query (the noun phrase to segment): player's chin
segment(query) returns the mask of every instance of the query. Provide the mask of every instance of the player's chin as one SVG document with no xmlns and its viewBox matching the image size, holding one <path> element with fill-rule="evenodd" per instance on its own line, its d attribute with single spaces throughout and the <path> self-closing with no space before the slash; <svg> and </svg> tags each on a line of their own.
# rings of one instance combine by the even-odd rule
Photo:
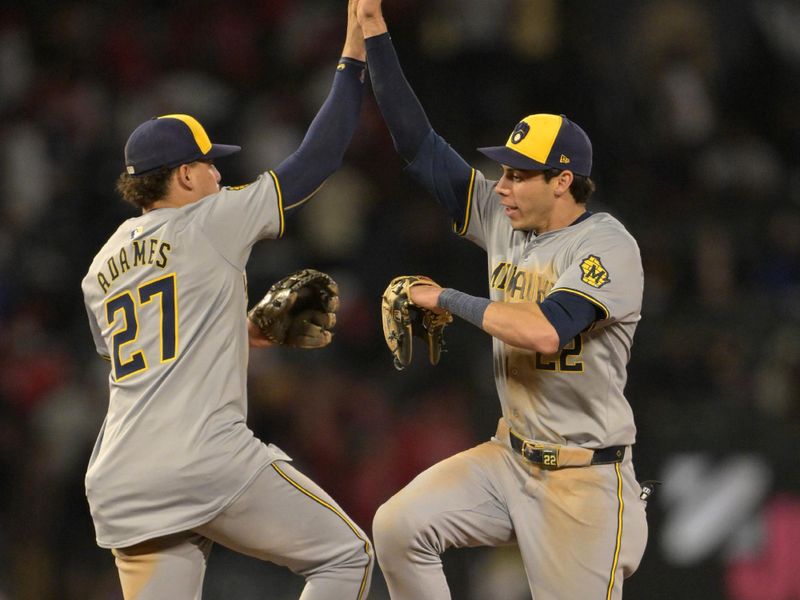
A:
<svg viewBox="0 0 800 600">
<path fill-rule="evenodd" d="M 524 224 L 520 214 L 518 210 L 512 209 L 506 209 L 505 212 L 506 216 L 508 219 L 512 228 L 516 230 L 524 228 Z"/>
</svg>

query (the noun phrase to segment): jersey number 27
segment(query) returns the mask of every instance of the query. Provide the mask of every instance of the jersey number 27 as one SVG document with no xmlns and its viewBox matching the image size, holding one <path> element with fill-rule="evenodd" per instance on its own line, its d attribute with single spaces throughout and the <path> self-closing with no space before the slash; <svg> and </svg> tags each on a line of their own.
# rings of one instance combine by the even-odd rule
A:
<svg viewBox="0 0 800 600">
<path fill-rule="evenodd" d="M 136 289 L 135 296 L 128 289 L 106 301 L 106 316 L 109 326 L 114 328 L 118 320 L 121 324 L 112 336 L 112 357 L 114 380 L 120 381 L 148 368 L 148 362 L 143 350 L 133 350 L 127 358 L 123 358 L 123 348 L 137 340 L 139 333 L 139 318 L 137 309 L 159 297 L 160 303 L 160 362 L 164 363 L 174 359 L 177 354 L 177 343 L 178 335 L 177 328 L 176 275 L 173 273 L 143 284 Z"/>
</svg>

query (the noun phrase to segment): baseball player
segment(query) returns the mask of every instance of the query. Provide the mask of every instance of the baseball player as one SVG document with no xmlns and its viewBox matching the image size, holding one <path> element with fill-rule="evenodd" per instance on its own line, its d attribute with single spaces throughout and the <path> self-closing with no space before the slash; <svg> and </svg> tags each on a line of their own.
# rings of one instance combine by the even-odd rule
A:
<svg viewBox="0 0 800 600">
<path fill-rule="evenodd" d="M 534 600 L 621 599 L 623 579 L 635 572 L 645 549 L 647 534 L 645 508 L 631 458 L 636 429 L 631 409 L 623 394 L 632 340 L 640 315 L 644 275 L 637 243 L 618 220 L 607 214 L 589 212 L 586 205 L 594 189 L 591 174 L 592 148 L 585 131 L 563 115 L 534 114 L 518 122 L 504 146 L 479 149 L 503 167 L 499 181 L 491 181 L 469 165 L 435 132 L 403 75 L 381 12 L 381 0 L 359 0 L 358 16 L 366 41 L 369 69 L 374 92 L 397 149 L 412 176 L 427 187 L 452 216 L 456 232 L 482 247 L 487 252 L 489 298 L 479 298 L 433 284 L 411 287 L 411 301 L 426 309 L 447 309 L 493 336 L 494 373 L 503 414 L 493 439 L 443 461 L 423 472 L 378 509 L 373 524 L 376 553 L 393 599 L 450 598 L 439 555 L 449 548 L 518 544 Z"/>
<path fill-rule="evenodd" d="M 123 197 L 142 209 L 142 215 L 123 222 L 96 255 L 81 285 L 97 351 L 111 362 L 109 409 L 87 467 L 86 491 L 99 547 L 112 549 L 126 600 L 200 599 L 206 562 L 214 541 L 246 555 L 283 565 L 306 578 L 303 600 L 359 600 L 367 597 L 373 564 L 371 541 L 326 492 L 296 469 L 282 450 L 257 439 L 246 424 L 248 346 L 267 345 L 246 318 L 247 299 L 245 269 L 253 244 L 260 239 L 279 239 L 284 231 L 284 217 L 308 198 L 339 165 L 357 123 L 362 95 L 365 51 L 352 0 L 348 10 L 347 37 L 329 94 L 297 151 L 247 186 L 222 187 L 214 161 L 241 148 L 212 143 L 202 125 L 190 115 L 171 114 L 149 120 L 132 131 L 125 148 L 126 170 L 116 184 Z"/>
</svg>

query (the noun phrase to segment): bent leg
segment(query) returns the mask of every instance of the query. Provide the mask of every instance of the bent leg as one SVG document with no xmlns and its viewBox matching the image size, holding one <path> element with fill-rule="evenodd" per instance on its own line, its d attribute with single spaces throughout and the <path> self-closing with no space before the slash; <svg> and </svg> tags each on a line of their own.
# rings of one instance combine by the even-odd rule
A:
<svg viewBox="0 0 800 600">
<path fill-rule="evenodd" d="M 165 598 L 182 598 L 188 600 L 200 600 L 207 560 L 213 544 L 209 539 L 195 533 L 185 532 L 151 540 L 126 548 L 112 550 L 118 570 L 125 600 L 161 600 Z"/>
<path fill-rule="evenodd" d="M 530 475 L 525 486 L 525 492 L 513 500 L 511 510 L 518 542 L 532 591 L 536 600 L 562 600 L 566 598 L 596 598 L 606 600 L 619 600 L 622 596 L 623 579 L 635 571 L 643 554 L 647 536 L 647 527 L 643 501 L 638 496 L 640 489 L 628 456 L 623 463 L 552 471 L 529 467 Z"/>
<path fill-rule="evenodd" d="M 209 523 L 195 529 L 199 533 L 237 552 L 285 566 L 306 578 L 306 585 L 301 596 L 301 600 L 362 600 L 367 597 L 373 566 L 373 551 L 367 536 L 345 513 L 327 493 L 307 477 L 286 462 L 279 461 L 267 467 L 229 507 Z"/>
<path fill-rule="evenodd" d="M 393 600 L 442 600 L 451 598 L 442 567 L 440 555 L 449 547 L 495 546 L 509 543 L 514 537 L 510 520 L 495 476 L 502 463 L 503 446 L 489 442 L 465 451 L 436 464 L 419 475 L 378 509 L 373 522 L 373 533 L 379 562 Z"/>
</svg>

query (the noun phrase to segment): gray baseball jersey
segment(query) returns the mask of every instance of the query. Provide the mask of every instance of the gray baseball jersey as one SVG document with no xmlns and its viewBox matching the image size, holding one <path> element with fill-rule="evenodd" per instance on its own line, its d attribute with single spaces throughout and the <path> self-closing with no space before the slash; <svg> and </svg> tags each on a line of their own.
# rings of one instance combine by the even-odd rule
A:
<svg viewBox="0 0 800 600">
<path fill-rule="evenodd" d="M 643 284 L 641 261 L 636 243 L 617 220 L 607 214 L 586 214 L 567 227 L 538 235 L 513 229 L 492 182 L 467 164 L 429 125 L 421 106 L 403 76 L 388 33 L 366 39 L 374 92 L 398 151 L 408 163 L 407 171 L 428 189 L 456 220 L 455 231 L 487 250 L 490 298 L 498 302 L 542 302 L 551 294 L 579 296 L 595 307 L 596 319 L 587 330 L 563 342 L 560 351 L 547 356 L 493 340 L 495 377 L 503 414 L 492 440 L 458 453 L 427 469 L 380 507 L 373 522 L 374 542 L 387 585 L 393 600 L 446 600 L 451 598 L 440 556 L 448 548 L 518 544 L 532 595 L 537 600 L 600 598 L 620 600 L 624 579 L 637 569 L 647 541 L 645 502 L 641 498 L 629 446 L 636 438 L 631 410 L 623 394 L 632 339 L 640 314 Z M 567 165 L 579 154 L 575 166 L 588 174 L 592 159 L 589 138 L 573 127 L 561 137 L 562 117 L 552 116 L 538 135 L 527 121 L 508 138 L 512 147 L 530 133 L 535 142 L 508 150 L 527 157 L 530 170 Z M 577 321 L 587 324 L 592 313 L 585 302 L 576 302 L 584 312 Z M 543 210 L 543 197 L 521 193 L 529 203 Z M 485 155 L 510 156 L 495 148 L 483 148 Z M 551 152 L 557 157 L 555 166 L 546 161 Z"/>
<path fill-rule="evenodd" d="M 528 438 L 554 443 L 595 448 L 634 444 L 636 431 L 631 409 L 623 393 L 634 332 L 640 317 L 643 287 L 643 273 L 638 246 L 619 221 L 605 213 L 594 214 L 575 225 L 536 236 L 530 232 L 513 230 L 493 190 L 495 184 L 476 170 L 468 217 L 462 225 L 461 233 L 487 251 L 491 300 L 510 302 L 540 302 L 553 291 L 569 292 L 585 298 L 597 307 L 603 317 L 554 355 L 545 355 L 511 346 L 494 337 L 493 344 L 495 378 L 504 417 L 515 431 Z"/>
<path fill-rule="evenodd" d="M 451 598 L 439 557 L 447 547 L 499 546 L 515 541 L 519 547 L 532 594 L 538 600 L 585 598 L 621 599 L 623 580 L 637 569 L 647 541 L 645 502 L 641 499 L 629 447 L 620 463 L 578 468 L 547 469 L 526 461 L 510 444 L 509 429 L 530 440 L 560 445 L 558 465 L 566 453 L 564 445 L 597 449 L 634 443 L 635 429 L 631 410 L 623 394 L 632 339 L 639 318 L 644 283 L 638 246 L 619 221 L 606 214 L 594 214 L 568 227 L 536 236 L 529 232 L 513 230 L 494 190 L 494 183 L 473 169 L 467 207 L 455 230 L 487 250 L 491 300 L 508 302 L 539 301 L 557 290 L 579 295 L 596 306 L 602 318 L 553 355 L 543 355 L 493 340 L 495 377 L 503 414 L 492 440 L 452 456 L 427 469 L 379 508 L 372 526 L 376 547 L 391 596 L 398 599 L 427 598 L 441 600 Z"/>
<path fill-rule="evenodd" d="M 279 238 L 283 231 L 283 207 L 276 177 L 270 171 L 248 186 L 229 188 L 181 208 L 160 208 L 123 222 L 95 257 L 81 285 L 97 351 L 111 361 L 109 409 L 92 454 L 86 476 L 86 491 L 100 547 L 125 547 L 153 537 L 179 532 L 209 521 L 231 502 L 263 468 L 278 459 L 289 460 L 280 449 L 260 442 L 246 425 L 247 402 L 246 377 L 249 349 L 245 315 L 247 301 L 244 269 L 253 244 L 261 238 Z"/>
</svg>

